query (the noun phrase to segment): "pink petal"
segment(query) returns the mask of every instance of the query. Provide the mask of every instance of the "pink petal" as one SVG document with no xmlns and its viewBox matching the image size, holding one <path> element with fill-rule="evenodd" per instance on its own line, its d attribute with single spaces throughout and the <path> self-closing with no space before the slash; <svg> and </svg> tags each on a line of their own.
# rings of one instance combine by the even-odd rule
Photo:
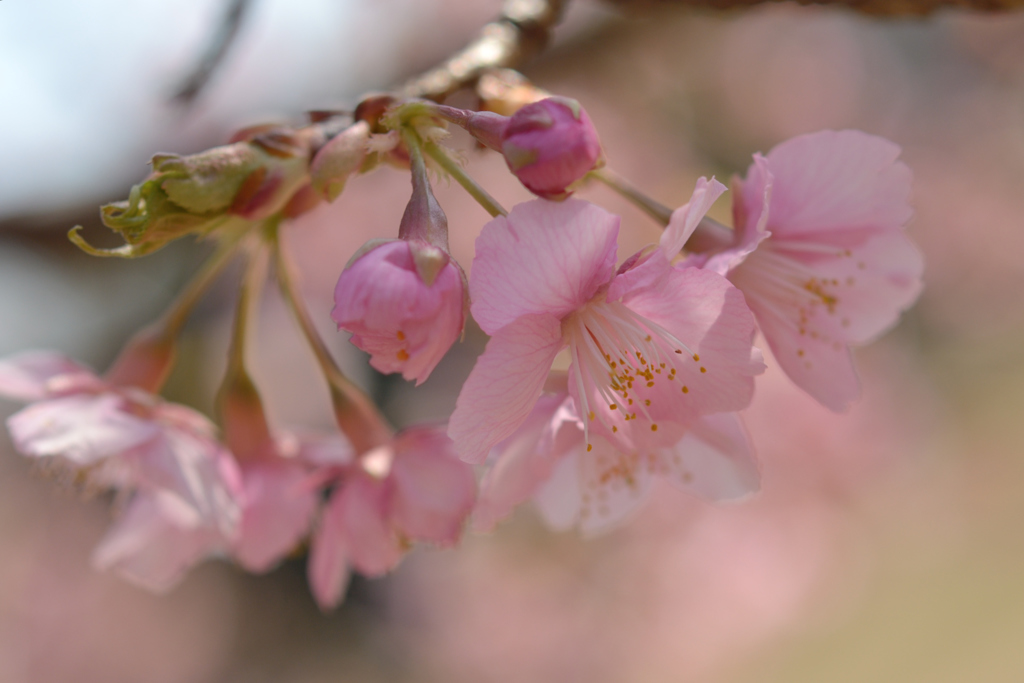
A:
<svg viewBox="0 0 1024 683">
<path fill-rule="evenodd" d="M 902 231 L 873 234 L 846 249 L 843 256 L 816 260 L 805 255 L 791 254 L 791 258 L 800 262 L 817 275 L 818 284 L 833 298 L 830 306 L 818 306 L 804 326 L 817 331 L 820 336 L 847 343 L 862 344 L 872 341 L 897 322 L 901 312 L 916 301 L 922 288 L 923 259 L 918 249 Z M 785 248 L 790 243 L 780 243 L 776 249 Z"/>
<path fill-rule="evenodd" d="M 396 566 L 402 557 L 403 551 L 398 539 L 387 520 L 387 492 L 382 483 L 366 475 L 356 474 L 345 480 L 334 496 L 340 499 L 336 502 L 342 509 L 345 544 L 351 565 L 362 574 L 373 577 L 385 574 Z"/>
<path fill-rule="evenodd" d="M 702 176 L 698 181 L 689 202 L 673 212 L 668 225 L 660 238 L 660 247 L 670 260 L 681 251 L 686 242 L 696 229 L 700 221 L 719 197 L 726 191 L 726 186 L 713 178 L 709 181 Z"/>
<path fill-rule="evenodd" d="M 312 539 L 307 569 L 308 579 L 314 596 L 321 609 L 327 611 L 337 606 L 343 597 L 350 578 L 345 528 L 345 509 L 342 501 L 336 493 L 325 508 L 315 534 Z"/>
<path fill-rule="evenodd" d="M 819 132 L 795 137 L 776 146 L 766 156 L 774 181 L 767 229 L 779 238 L 829 231 L 868 228 L 881 230 L 896 229 L 906 224 L 912 213 L 910 206 L 911 173 L 903 163 L 896 161 L 901 149 L 886 139 L 853 130 Z M 762 201 L 763 187 L 748 182 L 742 187 L 743 203 L 751 208 Z"/>
<path fill-rule="evenodd" d="M 204 556 L 222 549 L 221 537 L 212 529 L 206 526 L 194 510 L 174 495 L 157 492 L 152 494 L 139 494 L 134 497 L 122 516 L 101 541 L 94 551 L 92 561 L 97 570 L 112 569 L 124 578 L 152 591 L 165 592 L 178 583 L 188 569 Z"/>
<path fill-rule="evenodd" d="M 351 342 L 371 355 L 371 366 L 384 373 L 402 372 L 404 378 L 422 383 L 461 333 L 464 321 L 464 297 L 462 276 L 454 262 L 447 263 L 429 286 L 420 278 L 408 242 L 399 239 L 372 249 L 352 263 L 340 276 L 335 291 L 335 306 L 331 314 L 339 327 L 354 333 Z"/>
<path fill-rule="evenodd" d="M 636 452 L 624 453 L 599 438 L 592 441 L 593 448 L 589 452 L 582 450 L 577 457 L 580 466 L 581 502 L 579 517 L 579 526 L 584 535 L 594 535 L 608 531 L 622 522 L 639 507 L 649 494 L 657 471 L 655 455 L 642 455 Z"/>
<path fill-rule="evenodd" d="M 533 499 L 535 506 L 548 526 L 555 531 L 567 531 L 579 523 L 582 502 L 581 495 L 581 470 L 580 459 L 585 450 L 581 432 L 577 447 L 556 462 L 550 476 L 539 488 Z"/>
<path fill-rule="evenodd" d="M 495 333 L 464 384 L 449 423 L 448 434 L 455 443 L 455 450 L 463 460 L 472 463 L 483 462 L 492 447 L 510 435 L 527 418 L 540 394 L 553 360 L 563 345 L 560 322 L 551 315 L 523 316 Z"/>
<path fill-rule="evenodd" d="M 18 451 L 28 456 L 41 457 L 61 456 L 77 466 L 87 466 L 157 438 L 162 431 L 156 423 L 136 417 L 125 411 L 124 400 L 115 393 L 97 394 L 76 394 L 44 401 L 29 406 L 10 417 L 7 422 L 14 444 Z"/>
<path fill-rule="evenodd" d="M 473 515 L 473 529 L 482 532 L 490 531 L 498 521 L 507 516 L 516 506 L 532 497 L 552 475 L 553 470 L 567 450 L 574 445 L 582 447 L 582 428 L 574 411 L 566 410 L 566 403 L 571 410 L 572 402 L 565 393 L 541 396 L 531 414 L 513 435 L 495 447 L 497 458 L 480 483 L 480 493 Z M 575 445 L 565 438 L 558 440 L 552 437 L 562 431 L 575 432 Z"/>
<path fill-rule="evenodd" d="M 733 179 L 735 197 L 733 206 L 735 238 L 735 246 L 702 259 L 702 263 L 694 264 L 722 275 L 726 275 L 744 261 L 747 256 L 755 250 L 762 241 L 770 237 L 767 227 L 774 179 L 769 169 L 767 159 L 756 153 L 744 187 L 737 178 Z M 745 204 L 741 195 L 745 188 L 745 196 L 752 198 L 752 204 Z M 690 258 L 702 258 L 702 254 Z"/>
<path fill-rule="evenodd" d="M 471 311 L 481 328 L 491 335 L 521 316 L 536 314 L 548 314 L 560 318 L 587 302 L 614 272 L 619 218 L 592 204 L 577 200 L 556 203 L 540 199 L 516 205 L 507 217 L 498 217 L 486 224 L 476 242 L 476 252 L 470 277 Z"/>
<path fill-rule="evenodd" d="M 760 472 L 749 437 L 738 414 L 734 413 L 722 413 L 705 417 L 695 423 L 687 435 L 671 449 L 662 453 L 663 460 L 668 466 L 669 481 L 679 488 L 713 501 L 741 500 L 760 489 Z"/>
<path fill-rule="evenodd" d="M 756 313 L 762 331 L 776 361 L 794 383 L 831 410 L 842 413 L 860 394 L 860 384 L 853 363 L 849 347 L 839 342 L 799 334 L 792 320 L 778 316 L 775 309 L 763 308 L 760 302 L 752 300 L 751 304 Z"/>
<path fill-rule="evenodd" d="M 235 535 L 241 516 L 240 500 L 242 493 L 241 476 L 233 457 L 217 442 L 201 434 L 168 427 L 158 437 L 124 454 L 131 463 L 141 488 L 162 489 L 179 496 L 185 503 L 193 506 L 199 515 L 228 538 Z"/>
<path fill-rule="evenodd" d="M 294 549 L 309 532 L 318 497 L 318 493 L 303 486 L 308 473 L 304 467 L 288 462 L 254 463 L 244 468 L 244 505 L 238 538 L 233 546 L 233 554 L 242 566 L 251 572 L 265 572 Z"/>
<path fill-rule="evenodd" d="M 39 401 L 57 394 L 63 393 L 70 388 L 80 388 L 86 386 L 96 390 L 103 384 L 94 373 L 70 359 L 60 354 L 44 351 L 33 351 L 23 353 L 0 360 L 0 394 L 16 400 L 25 401 Z"/>
<path fill-rule="evenodd" d="M 831 409 L 842 410 L 860 393 L 847 346 L 871 341 L 896 322 L 901 311 L 915 301 L 921 289 L 922 260 L 919 252 L 901 231 L 863 234 L 858 244 L 854 233 L 832 233 L 846 237 L 850 246 L 844 247 L 820 243 L 821 248 L 830 248 L 831 253 L 815 255 L 798 249 L 799 243 L 793 240 L 769 245 L 754 253 L 730 275 L 730 279 L 742 289 L 777 360 L 793 381 Z"/>
<path fill-rule="evenodd" d="M 425 428 L 405 431 L 396 437 L 394 444 L 395 455 L 389 479 L 392 488 L 390 506 L 392 524 L 405 536 L 413 540 L 430 541 L 443 545 L 451 545 L 457 541 L 461 533 L 463 522 L 473 508 L 476 495 L 476 480 L 471 467 L 456 457 L 450 439 L 442 432 Z"/>
<path fill-rule="evenodd" d="M 664 286 L 636 289 L 623 295 L 621 302 L 632 310 L 668 331 L 686 346 L 681 355 L 666 347 L 664 356 L 676 359 L 677 373 L 672 381 L 663 381 L 660 376 L 651 387 L 636 385 L 634 400 L 651 400 L 649 411 L 653 419 L 686 424 L 700 415 L 738 410 L 747 407 L 752 397 L 754 376 L 763 372 L 764 366 L 753 349 L 754 319 L 740 292 L 721 276 L 706 270 L 687 268 L 682 270 L 671 269 Z M 699 360 L 694 359 L 687 351 L 695 353 Z"/>
</svg>

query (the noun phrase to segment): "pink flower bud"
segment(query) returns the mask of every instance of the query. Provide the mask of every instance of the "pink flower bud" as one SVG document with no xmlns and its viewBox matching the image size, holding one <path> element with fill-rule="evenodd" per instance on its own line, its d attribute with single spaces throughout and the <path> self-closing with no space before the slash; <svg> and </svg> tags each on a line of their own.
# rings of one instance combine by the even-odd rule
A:
<svg viewBox="0 0 1024 683">
<path fill-rule="evenodd" d="M 601 148 L 597 132 L 583 108 L 574 99 L 551 97 L 523 107 L 512 116 L 502 136 L 502 152 L 510 169 L 529 190 L 544 198 L 558 200 L 568 197 L 572 192 L 572 186 L 594 168 L 602 165 Z"/>
<path fill-rule="evenodd" d="M 458 266 L 441 250 L 416 240 L 396 240 L 382 243 L 357 256 L 341 274 L 335 290 L 335 306 L 331 315 L 340 328 L 352 332 L 351 342 L 371 355 L 371 366 L 385 373 L 401 372 L 405 379 L 422 383 L 461 333 L 464 323 L 464 296 L 463 277 Z M 420 273 L 425 270 L 434 276 L 429 285 Z"/>
</svg>

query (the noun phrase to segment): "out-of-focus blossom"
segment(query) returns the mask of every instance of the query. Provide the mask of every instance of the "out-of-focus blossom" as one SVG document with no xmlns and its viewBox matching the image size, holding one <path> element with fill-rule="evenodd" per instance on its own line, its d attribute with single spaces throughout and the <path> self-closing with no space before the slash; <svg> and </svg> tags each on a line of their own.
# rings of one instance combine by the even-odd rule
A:
<svg viewBox="0 0 1024 683">
<path fill-rule="evenodd" d="M 718 274 L 697 268 L 673 269 L 667 259 L 653 252 L 640 252 L 615 271 L 619 218 L 596 206 L 575 200 L 559 203 L 537 200 L 516 206 L 507 217 L 497 217 L 485 226 L 479 238 L 470 282 L 473 316 L 491 339 L 463 387 L 448 428 L 460 455 L 469 462 L 482 462 L 492 447 L 510 435 L 527 419 L 541 391 L 555 356 L 567 346 L 570 352 L 569 389 L 584 420 L 586 438 L 593 431 L 631 451 L 629 435 L 645 431 L 666 447 L 679 441 L 690 424 L 702 415 L 740 410 L 752 399 L 753 377 L 764 369 L 752 342 L 755 323 L 739 291 Z"/>
<path fill-rule="evenodd" d="M 601 145 L 595 128 L 586 112 L 578 102 L 568 98 L 550 97 L 522 107 L 511 116 L 501 136 L 501 151 L 510 169 L 531 192 L 548 199 L 563 199 L 572 193 L 574 185 L 589 172 L 602 164 Z"/>
<path fill-rule="evenodd" d="M 794 382 L 832 410 L 841 411 L 860 394 L 849 346 L 867 343 L 894 324 L 900 313 L 914 302 L 921 291 L 922 256 L 902 230 L 912 213 L 909 203 L 911 173 L 897 158 L 901 149 L 889 141 L 857 131 L 822 132 L 796 137 L 773 148 L 765 158 L 757 154 L 745 180 L 736 182 L 734 198 L 735 243 L 707 259 L 704 266 L 726 275 L 743 293 L 777 361 Z"/>
<path fill-rule="evenodd" d="M 458 337 L 464 325 L 464 291 L 462 277 L 457 265 L 444 253 L 428 245 L 406 240 L 395 240 L 376 245 L 354 259 L 341 275 L 335 289 L 335 306 L 331 314 L 338 326 L 352 333 L 351 343 L 371 354 L 371 366 L 384 373 L 401 372 L 405 379 L 422 383 Z M 423 279 L 417 262 L 431 257 L 444 260 L 434 268 L 432 283 Z M 427 252 L 418 258 L 416 252 Z"/>
<path fill-rule="evenodd" d="M 594 439 L 592 449 L 586 449 L 583 421 L 575 410 L 573 399 L 564 392 L 542 396 L 528 419 L 519 430 L 494 450 L 495 462 L 482 481 L 478 504 L 474 513 L 474 528 L 487 530 L 519 504 L 531 497 L 550 527 L 561 530 L 577 526 L 587 535 L 607 530 L 625 518 L 643 502 L 657 478 L 664 478 L 678 488 L 713 501 L 736 500 L 758 490 L 760 477 L 750 440 L 737 413 L 725 413 L 704 417 L 694 422 L 680 441 L 666 448 L 655 443 L 644 449 L 624 452 L 601 438 Z M 637 434 L 642 443 L 645 434 Z"/>
<path fill-rule="evenodd" d="M 248 571 L 266 572 L 294 549 L 309 533 L 320 496 L 315 471 L 352 465 L 352 449 L 342 437 L 299 437 L 287 433 L 276 440 L 274 451 L 258 459 L 243 460 L 240 466 L 242 485 L 240 520 L 237 530 L 229 534 L 211 524 L 175 497 L 162 490 L 140 492 L 135 495 L 120 518 L 94 551 L 93 562 L 98 569 L 115 571 L 124 578 L 153 591 L 162 592 L 171 589 L 195 563 L 217 555 L 232 558 Z"/>
<path fill-rule="evenodd" d="M 151 394 L 130 387 L 110 385 L 85 368 L 60 355 L 49 352 L 28 352 L 0 361 L 0 394 L 33 403 L 10 417 L 7 422 L 15 447 L 26 456 L 60 463 L 95 486 L 165 492 L 222 533 L 232 534 L 238 524 L 240 485 L 236 463 L 214 436 L 215 428 L 204 416 L 184 406 L 168 403 Z"/>
<path fill-rule="evenodd" d="M 313 537 L 308 568 L 312 592 L 323 609 L 331 609 L 341 601 L 351 568 L 367 576 L 378 576 L 393 569 L 415 540 L 446 546 L 453 545 L 459 538 L 464 520 L 474 505 L 476 485 L 471 468 L 454 456 L 450 440 L 436 428 L 420 427 L 402 431 L 391 442 L 365 454 L 355 463 L 334 468 L 333 475 L 337 483 Z"/>
</svg>

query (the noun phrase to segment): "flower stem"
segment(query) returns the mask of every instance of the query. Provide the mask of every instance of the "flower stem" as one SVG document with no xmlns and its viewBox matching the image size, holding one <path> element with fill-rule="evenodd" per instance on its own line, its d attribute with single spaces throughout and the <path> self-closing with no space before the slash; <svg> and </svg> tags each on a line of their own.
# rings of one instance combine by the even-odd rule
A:
<svg viewBox="0 0 1024 683">
<path fill-rule="evenodd" d="M 241 233 L 237 233 L 220 242 L 217 248 L 171 305 L 157 321 L 136 332 L 120 351 L 117 358 L 106 374 L 106 380 L 114 385 L 133 386 L 154 394 L 160 391 L 174 365 L 176 357 L 176 340 L 198 302 L 223 271 L 237 250 Z"/>
<path fill-rule="evenodd" d="M 591 171 L 588 175 L 600 181 L 627 199 L 663 226 L 667 226 L 671 218 L 672 210 L 644 194 L 618 174 L 606 167 L 595 171 Z"/>
<path fill-rule="evenodd" d="M 507 211 L 484 189 L 466 173 L 464 169 L 447 154 L 444 149 L 435 143 L 421 141 L 424 151 L 467 191 L 492 217 L 503 216 L 507 215 Z"/>
<path fill-rule="evenodd" d="M 169 339 L 178 335 L 199 301 L 235 255 L 238 249 L 243 233 L 238 232 L 221 241 L 213 253 L 188 283 L 157 324 L 163 327 L 163 334 Z"/>
<path fill-rule="evenodd" d="M 346 377 L 337 365 L 316 329 L 294 277 L 295 267 L 280 237 L 280 231 L 275 228 L 268 236 L 274 253 L 277 277 L 280 289 L 319 365 L 328 385 L 337 423 L 358 453 L 364 453 L 390 440 L 391 430 L 373 402 L 353 383 Z"/>
<path fill-rule="evenodd" d="M 224 432 L 225 443 L 239 461 L 263 457 L 274 451 L 274 444 L 258 390 L 247 370 L 245 358 L 251 318 L 260 300 L 267 273 L 269 260 L 267 250 L 262 242 L 254 240 L 249 243 L 248 261 L 237 303 L 225 375 L 217 395 L 217 406 Z"/>
<path fill-rule="evenodd" d="M 671 220 L 672 210 L 644 194 L 621 176 L 607 168 L 590 172 L 588 176 L 600 181 L 627 199 L 663 226 L 667 226 Z M 734 233 L 732 229 L 706 216 L 701 219 L 697 228 L 684 245 L 685 250 L 694 253 L 715 252 L 727 248 L 733 243 Z"/>
</svg>

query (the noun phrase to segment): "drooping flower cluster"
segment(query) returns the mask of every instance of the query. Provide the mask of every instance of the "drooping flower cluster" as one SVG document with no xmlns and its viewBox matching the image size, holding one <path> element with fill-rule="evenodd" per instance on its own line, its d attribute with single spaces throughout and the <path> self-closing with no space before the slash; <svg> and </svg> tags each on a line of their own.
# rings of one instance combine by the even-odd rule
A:
<svg viewBox="0 0 1024 683">
<path fill-rule="evenodd" d="M 186 233 L 209 235 L 220 247 L 158 325 L 134 339 L 105 379 L 55 354 L 29 353 L 0 362 L 0 394 L 32 403 L 7 421 L 16 447 L 31 458 L 53 462 L 93 488 L 116 490 L 126 501 L 121 517 L 96 550 L 94 561 L 156 591 L 170 587 L 195 563 L 208 556 L 228 557 L 251 572 L 267 571 L 309 541 L 308 573 L 314 597 L 325 610 L 341 601 L 351 570 L 375 577 L 391 570 L 415 542 L 454 546 L 471 514 L 475 530 L 486 531 L 529 499 L 553 528 L 599 533 L 626 519 L 660 480 L 712 501 L 740 499 L 757 491 L 761 474 L 741 416 L 766 365 L 754 343 L 760 331 L 782 370 L 829 409 L 842 410 L 859 392 L 849 347 L 868 342 L 890 327 L 920 293 L 921 257 L 906 236 L 910 174 L 893 143 L 857 131 L 825 132 L 790 139 L 754 161 L 745 178 L 733 181 L 733 229 L 705 217 L 726 186 L 701 178 L 687 204 L 671 212 L 607 170 L 595 126 L 577 101 L 533 95 L 532 101 L 474 111 L 388 96 L 368 97 L 343 126 L 333 117 L 300 129 L 252 129 L 228 146 L 191 157 L 156 156 L 152 173 L 125 202 L 105 207 L 105 221 L 126 238 L 125 247 L 102 253 L 71 237 L 92 254 L 141 256 Z M 469 312 L 490 340 L 462 388 L 448 426 L 413 426 L 395 434 L 366 395 L 340 373 L 298 292 L 280 234 L 282 222 L 340 194 L 350 177 L 383 163 L 409 169 L 413 189 L 396 236 L 369 241 L 340 272 L 331 317 L 376 369 L 422 385 L 462 333 Z M 249 322 L 272 255 L 282 293 L 324 373 L 340 434 L 309 436 L 273 429 L 245 364 Z M 236 252 L 248 255 L 226 372 L 217 400 L 221 434 L 204 416 L 156 396 L 174 361 L 174 341 L 197 299 Z M 462 127 L 481 144 L 502 154 L 511 172 L 539 198 L 505 210 L 454 160 L 443 144 L 449 123 Z M 449 252 L 447 219 L 430 186 L 430 170 L 457 180 L 494 218 L 481 228 L 469 278 Z M 572 195 L 591 179 L 607 183 L 664 224 L 660 241 L 620 260 L 618 216 Z"/>
</svg>

